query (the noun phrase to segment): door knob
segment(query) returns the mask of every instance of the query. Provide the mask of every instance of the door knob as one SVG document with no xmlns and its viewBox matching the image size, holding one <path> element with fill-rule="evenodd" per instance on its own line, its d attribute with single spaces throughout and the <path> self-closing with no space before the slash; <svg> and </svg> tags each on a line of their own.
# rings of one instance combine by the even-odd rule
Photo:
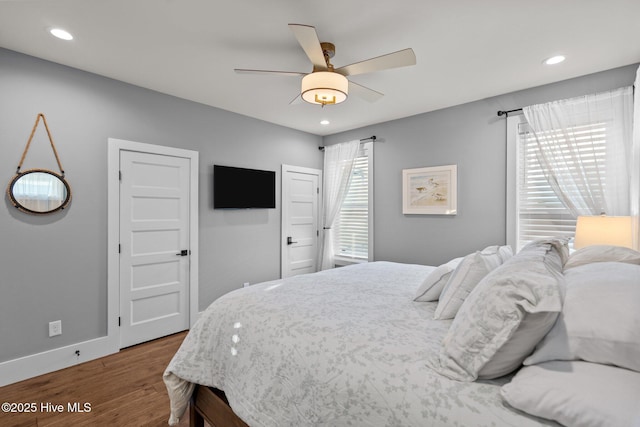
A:
<svg viewBox="0 0 640 427">
<path fill-rule="evenodd" d="M 295 243 L 299 243 L 298 242 L 292 241 L 292 237 L 290 236 L 288 237 L 287 238 L 287 244 L 290 245 Z"/>
<path fill-rule="evenodd" d="M 181 252 L 176 254 L 178 256 L 187 256 L 188 254 L 188 250 L 184 249 L 186 250 L 181 250 Z"/>
</svg>

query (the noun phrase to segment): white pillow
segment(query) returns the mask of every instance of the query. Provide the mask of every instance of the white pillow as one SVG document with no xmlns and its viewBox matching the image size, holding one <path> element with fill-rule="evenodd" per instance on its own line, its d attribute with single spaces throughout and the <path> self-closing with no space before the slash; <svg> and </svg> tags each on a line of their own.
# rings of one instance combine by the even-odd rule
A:
<svg viewBox="0 0 640 427">
<path fill-rule="evenodd" d="M 501 388 L 501 395 L 506 402 L 513 407 L 532 415 L 556 421 L 563 425 L 585 427 L 640 426 L 640 373 L 616 367 L 579 361 L 571 362 L 553 361 L 523 368 L 516 374 L 512 381 Z"/>
<path fill-rule="evenodd" d="M 540 340 L 552 327 L 562 307 L 562 295 L 564 291 L 564 278 L 562 274 L 562 259 L 556 247 L 550 243 L 536 243 L 528 245 L 517 254 L 487 275 L 470 294 L 454 319 L 444 340 L 439 354 L 433 359 L 427 360 L 428 365 L 442 375 L 458 381 L 473 381 L 479 378 L 495 378 L 506 374 L 518 368 Z"/>
<path fill-rule="evenodd" d="M 513 255 L 513 253 L 510 246 L 489 246 L 483 250 L 467 255 L 459 264 L 451 275 L 440 296 L 439 302 L 434 315 L 434 319 L 450 319 L 454 318 L 460 307 L 469 294 L 478 283 L 491 271 L 496 268 Z"/>
<path fill-rule="evenodd" d="M 415 296 L 414 301 L 425 302 L 434 301 L 438 300 L 444 287 L 448 281 L 452 273 L 462 260 L 464 258 L 460 257 L 439 266 L 428 275 L 418 289 Z"/>
<path fill-rule="evenodd" d="M 615 262 L 599 262 L 568 269 L 564 274 L 567 286 L 566 296 L 562 312 L 553 328 L 538 345 L 535 352 L 524 361 L 525 366 L 551 360 L 581 360 L 615 365 L 640 372 L 640 266 L 631 264 Z"/>
<path fill-rule="evenodd" d="M 625 247 L 606 245 L 595 245 L 582 248 L 572 253 L 565 265 L 565 270 L 571 268 L 590 263 L 614 261 L 635 264 L 640 264 L 640 252 Z"/>
</svg>

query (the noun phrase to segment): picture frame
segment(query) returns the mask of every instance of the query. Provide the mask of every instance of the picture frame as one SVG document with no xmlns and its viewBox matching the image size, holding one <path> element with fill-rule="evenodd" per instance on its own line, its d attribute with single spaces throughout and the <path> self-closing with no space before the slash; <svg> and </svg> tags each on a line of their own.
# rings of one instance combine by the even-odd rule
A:
<svg viewBox="0 0 640 427">
<path fill-rule="evenodd" d="M 403 214 L 450 215 L 457 215 L 457 165 L 443 165 L 445 166 L 426 167 L 403 170 Z"/>
</svg>

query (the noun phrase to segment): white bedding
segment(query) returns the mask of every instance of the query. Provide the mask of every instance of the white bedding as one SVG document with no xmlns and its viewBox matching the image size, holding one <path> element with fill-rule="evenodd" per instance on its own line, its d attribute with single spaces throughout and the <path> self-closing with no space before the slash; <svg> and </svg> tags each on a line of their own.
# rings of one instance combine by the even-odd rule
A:
<svg viewBox="0 0 640 427">
<path fill-rule="evenodd" d="M 425 360 L 439 351 L 442 339 L 451 324 L 451 320 L 433 320 L 436 303 L 413 301 L 416 290 L 434 267 L 386 262 L 374 262 L 263 283 L 229 293 L 215 301 L 202 315 L 166 369 L 165 378 L 171 401 L 173 423 L 184 413 L 194 383 L 218 388 L 224 391 L 234 412 L 250 426 L 296 427 L 305 426 L 515 426 L 556 425 L 550 422 L 525 415 L 508 407 L 501 399 L 499 389 L 508 379 L 467 383 L 453 381 L 439 375 L 426 366 Z"/>
</svg>

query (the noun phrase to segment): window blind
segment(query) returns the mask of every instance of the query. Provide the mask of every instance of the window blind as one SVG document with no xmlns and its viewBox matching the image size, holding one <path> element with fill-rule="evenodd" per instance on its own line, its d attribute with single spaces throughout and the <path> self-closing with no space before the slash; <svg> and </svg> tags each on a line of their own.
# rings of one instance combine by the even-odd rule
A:
<svg viewBox="0 0 640 427">
<path fill-rule="evenodd" d="M 357 157 L 353 168 L 348 191 L 334 226 L 334 248 L 336 256 L 368 261 L 369 253 L 369 161 L 367 154 Z"/>
<path fill-rule="evenodd" d="M 538 160 L 538 146 L 536 140 L 527 123 L 520 123 L 518 133 L 518 249 L 536 239 L 548 237 L 573 237 L 575 233 L 576 220 L 555 193 L 547 180 L 543 168 Z M 569 151 L 566 140 L 570 138 L 577 143 L 574 149 L 574 160 L 550 160 L 561 166 L 565 173 L 576 173 L 578 161 L 582 162 L 582 177 L 586 183 L 599 183 L 606 187 L 606 177 L 603 172 L 606 155 L 607 123 L 592 123 L 567 129 L 564 134 L 554 135 L 560 142 L 565 153 Z M 541 144 L 545 144 L 547 135 L 538 133 L 538 138 Z"/>
</svg>

